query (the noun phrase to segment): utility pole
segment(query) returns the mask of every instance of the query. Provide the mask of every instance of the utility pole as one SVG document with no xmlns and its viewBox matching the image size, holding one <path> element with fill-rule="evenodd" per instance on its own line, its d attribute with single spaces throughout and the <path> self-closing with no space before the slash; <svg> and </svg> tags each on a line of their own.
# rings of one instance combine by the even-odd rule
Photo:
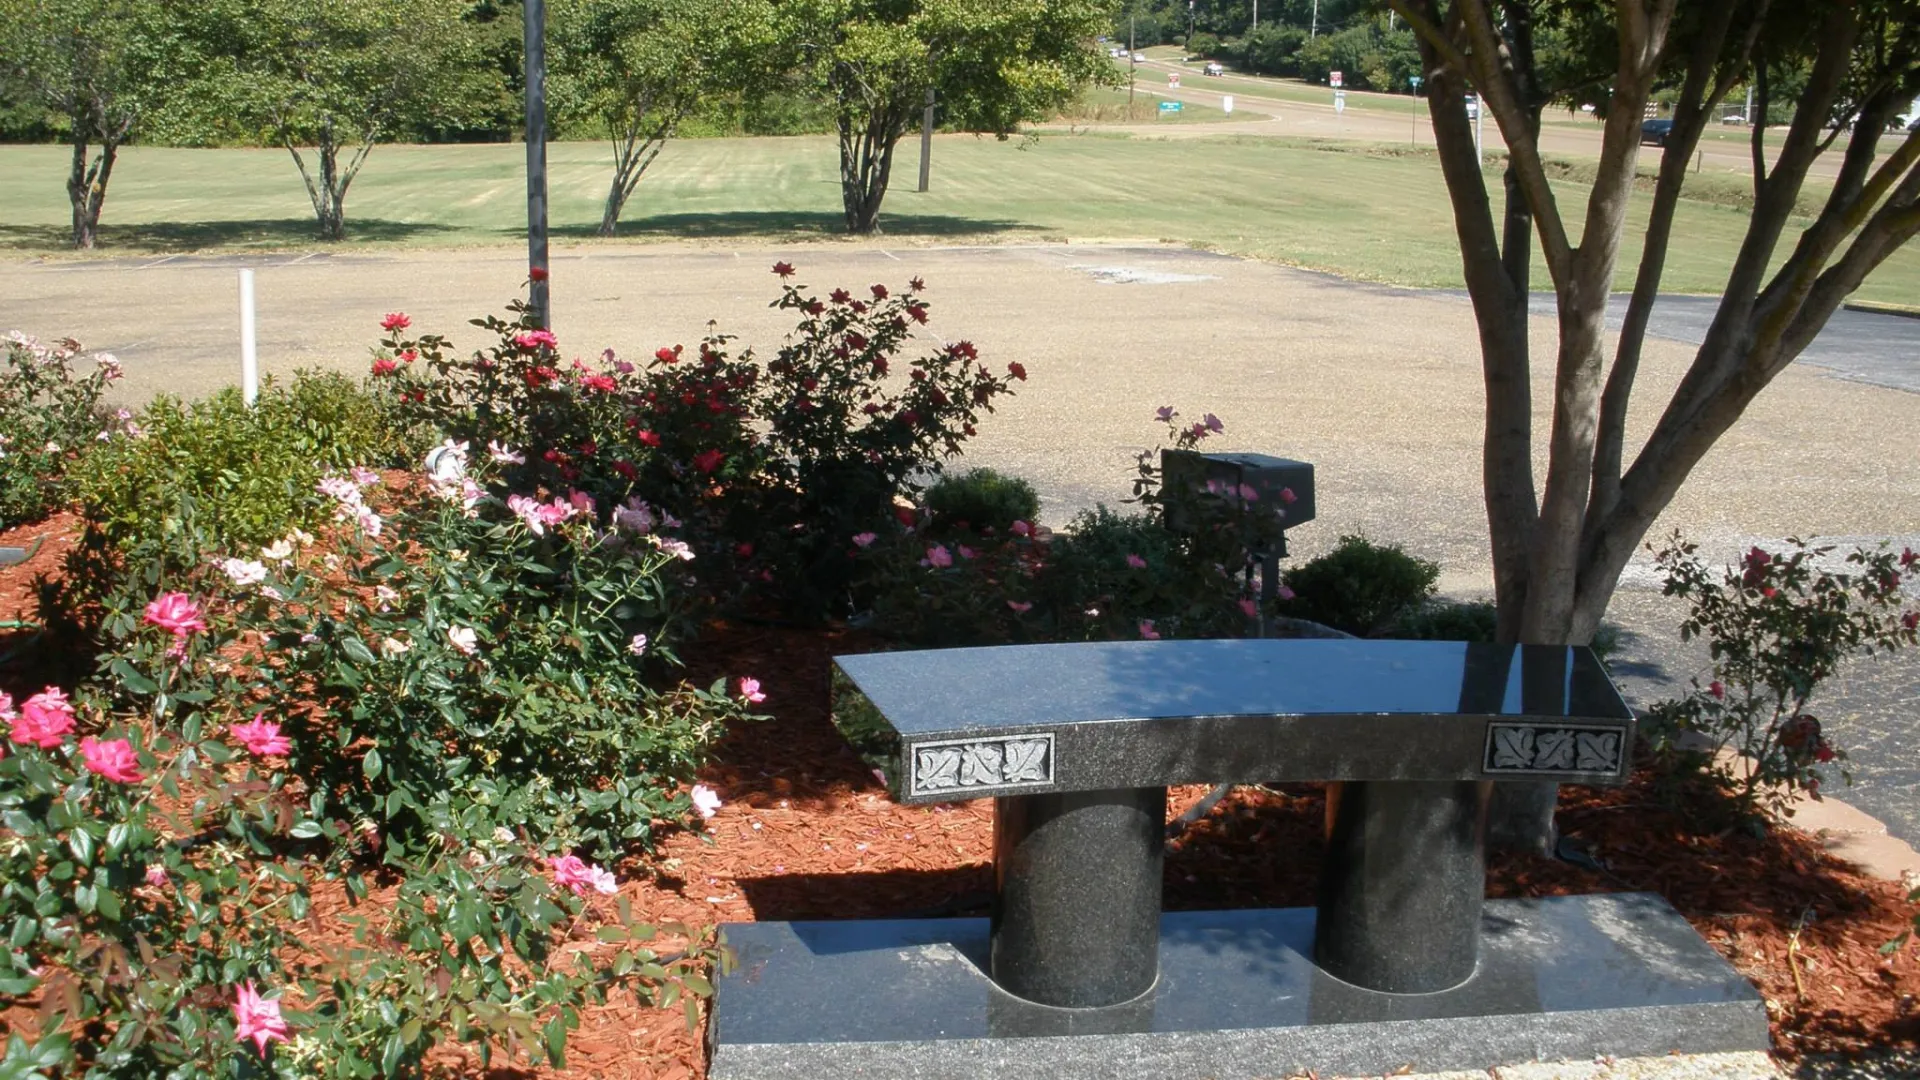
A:
<svg viewBox="0 0 1920 1080">
<path fill-rule="evenodd" d="M 1135 67 L 1134 57 L 1136 48 L 1135 39 L 1135 15 L 1130 12 L 1129 21 L 1129 43 L 1128 48 L 1129 82 L 1127 120 L 1131 122 L 1134 116 Z"/>
<path fill-rule="evenodd" d="M 540 328 L 551 329 L 548 279 L 548 215 L 547 196 L 544 31 L 545 0 L 524 0 L 524 51 L 530 304 Z"/>
<path fill-rule="evenodd" d="M 1195 17 L 1194 0 L 1189 0 L 1189 29 L 1187 37 L 1183 47 L 1189 54 L 1191 51 L 1191 39 L 1194 33 L 1195 21 Z"/>
<path fill-rule="evenodd" d="M 1310 40 L 1313 40 L 1317 32 L 1317 12 L 1319 0 L 1313 0 L 1312 9 L 1310 19 Z"/>
<path fill-rule="evenodd" d="M 918 184 L 918 191 L 923 194 L 929 190 L 931 141 L 934 127 L 935 103 L 935 89 L 930 85 L 926 90 L 921 143 L 921 154 Z"/>
<path fill-rule="evenodd" d="M 1252 7 L 1252 14 L 1251 29 L 1257 29 L 1258 25 L 1258 0 L 1253 0 Z"/>
<path fill-rule="evenodd" d="M 1746 124 L 1750 127 L 1756 123 L 1753 113 L 1753 100 L 1754 88 L 1750 81 L 1746 91 L 1745 120 Z M 1764 119 L 1760 122 L 1764 123 Z"/>
</svg>

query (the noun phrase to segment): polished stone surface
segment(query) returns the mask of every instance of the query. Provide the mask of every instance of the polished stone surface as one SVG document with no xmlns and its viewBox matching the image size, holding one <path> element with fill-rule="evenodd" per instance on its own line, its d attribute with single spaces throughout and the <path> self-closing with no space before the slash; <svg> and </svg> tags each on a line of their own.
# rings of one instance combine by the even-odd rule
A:
<svg viewBox="0 0 1920 1080">
<path fill-rule="evenodd" d="M 856 748 L 883 772 L 897 801 L 923 803 L 994 795 L 1208 783 L 1307 780 L 1464 780 L 1537 778 L 1579 783 L 1624 782 L 1633 718 L 1591 651 L 1583 647 L 1503 646 L 1443 642 L 1237 639 L 1053 644 L 867 654 L 836 659 L 834 720 Z"/>
<path fill-rule="evenodd" d="M 1313 958 L 1323 970 L 1351 984 L 1387 993 L 1428 993 L 1456 987 L 1474 974 L 1486 887 L 1482 840 L 1489 784 L 1471 781 L 1353 782 L 1330 785 L 1328 792 L 1328 843 L 1319 889 Z"/>
<path fill-rule="evenodd" d="M 1109 1009 L 1055 1009 L 1026 1003 L 997 990 L 986 976 L 988 923 L 977 919 L 730 924 L 724 929 L 739 964 L 718 983 L 711 1035 L 713 1080 L 818 1080 L 822 1076 L 1063 1080 L 1100 1077 L 1279 1077 L 1313 1069 L 1329 1075 L 1380 1075 L 1400 1069 L 1480 1069 L 1521 1061 L 1765 1049 L 1769 1039 L 1760 995 L 1656 895 L 1619 894 L 1486 903 L 1480 967 L 1466 985 L 1435 994 L 1402 995 L 1368 992 L 1331 977 L 1311 964 L 1314 913 L 1309 909 L 1169 913 L 1161 918 L 1161 978 L 1148 998 Z"/>
<path fill-rule="evenodd" d="M 1076 1009 L 1120 1004 L 1148 992 L 1156 981 L 1167 793 L 1162 787 L 1095 792 L 1069 792 L 996 799 L 995 852 L 996 896 L 992 911 L 989 973 L 996 984 L 1018 998 L 1045 1005 Z"/>
</svg>

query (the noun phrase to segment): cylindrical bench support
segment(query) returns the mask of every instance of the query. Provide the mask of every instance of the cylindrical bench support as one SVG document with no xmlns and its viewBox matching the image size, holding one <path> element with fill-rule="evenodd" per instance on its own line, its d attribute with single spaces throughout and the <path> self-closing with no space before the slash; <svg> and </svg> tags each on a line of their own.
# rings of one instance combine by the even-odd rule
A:
<svg viewBox="0 0 1920 1080">
<path fill-rule="evenodd" d="M 992 912 L 990 974 L 995 983 L 1011 994 L 1044 1005 L 1072 1008 L 1102 1007 L 1128 1001 L 1150 990 L 1156 980 L 1166 801 L 1165 788 L 1139 788 L 1000 797 L 996 799 L 995 862 L 997 893 Z"/>
<path fill-rule="evenodd" d="M 1322 969 L 1350 984 L 1386 993 L 1438 992 L 1464 983 L 1475 971 L 1485 886 L 1483 842 L 1486 796 L 1482 783 L 1472 781 L 1349 782 L 1328 787 L 1328 848 L 1320 887 L 1314 945 L 1315 959 Z"/>
</svg>

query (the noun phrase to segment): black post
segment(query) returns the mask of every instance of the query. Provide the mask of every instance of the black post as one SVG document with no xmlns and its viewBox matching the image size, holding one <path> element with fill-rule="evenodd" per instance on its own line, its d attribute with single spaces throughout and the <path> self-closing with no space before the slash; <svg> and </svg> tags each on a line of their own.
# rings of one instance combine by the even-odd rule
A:
<svg viewBox="0 0 1920 1080">
<path fill-rule="evenodd" d="M 992 910 L 990 976 L 1001 989 L 1029 1001 L 1068 1009 L 1119 1005 L 1152 990 L 1157 978 L 1166 795 L 1164 787 L 998 797 L 996 801 L 995 844 L 996 899 Z"/>
<path fill-rule="evenodd" d="M 544 82 L 545 70 L 544 44 L 545 0 L 524 0 L 524 50 L 530 303 L 541 328 L 551 328 L 548 280 L 548 226 L 546 148 L 547 132 Z"/>
<path fill-rule="evenodd" d="M 930 85 L 926 91 L 921 144 L 921 154 L 918 183 L 918 192 L 923 193 L 929 191 L 931 142 L 933 133 L 935 112 L 935 89 Z"/>
</svg>

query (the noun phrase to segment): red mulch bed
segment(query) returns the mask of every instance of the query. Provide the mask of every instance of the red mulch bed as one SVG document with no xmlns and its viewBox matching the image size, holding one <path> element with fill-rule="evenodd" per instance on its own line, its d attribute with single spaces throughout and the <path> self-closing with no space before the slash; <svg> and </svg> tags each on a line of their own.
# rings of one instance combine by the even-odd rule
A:
<svg viewBox="0 0 1920 1080">
<path fill-rule="evenodd" d="M 763 682 L 773 719 L 730 733 L 703 779 L 727 800 L 704 833 L 671 834 L 653 861 L 632 860 L 623 870 L 624 894 L 650 919 L 691 923 L 984 913 L 991 886 L 991 802 L 918 808 L 896 806 L 827 721 L 829 657 L 881 647 L 879 641 L 854 632 L 716 623 L 696 649 L 695 681 L 750 674 Z M 1489 867 L 1489 896 L 1516 897 L 1639 890 L 1660 892 L 1766 996 L 1778 1056 L 1920 1047 L 1920 946 L 1882 957 L 1878 948 L 1910 925 L 1914 912 L 1899 884 L 1870 878 L 1830 856 L 1808 835 L 1786 827 L 1762 839 L 1738 832 L 1696 837 L 1688 826 L 1697 817 L 1657 805 L 1643 775 L 1625 788 L 1607 791 L 1567 789 L 1560 816 L 1563 829 L 1609 868 L 1601 871 L 1534 857 L 1497 856 Z M 1310 786 L 1280 792 L 1240 788 L 1193 827 L 1168 855 L 1164 903 L 1168 909 L 1311 905 L 1322 851 L 1323 796 Z M 493 1069 L 494 1078 L 544 1072 L 567 1078 L 703 1077 L 705 1048 L 679 1012 L 614 1002 L 586 1013 L 564 1070 Z M 48 556 L 25 568 L 0 569 L 0 618 L 23 617 L 11 605 L 32 594 L 23 584 Z M 1173 790 L 1169 813 L 1178 814 L 1206 793 L 1202 787 Z M 323 917 L 342 902 L 324 894 L 315 905 Z"/>
</svg>

